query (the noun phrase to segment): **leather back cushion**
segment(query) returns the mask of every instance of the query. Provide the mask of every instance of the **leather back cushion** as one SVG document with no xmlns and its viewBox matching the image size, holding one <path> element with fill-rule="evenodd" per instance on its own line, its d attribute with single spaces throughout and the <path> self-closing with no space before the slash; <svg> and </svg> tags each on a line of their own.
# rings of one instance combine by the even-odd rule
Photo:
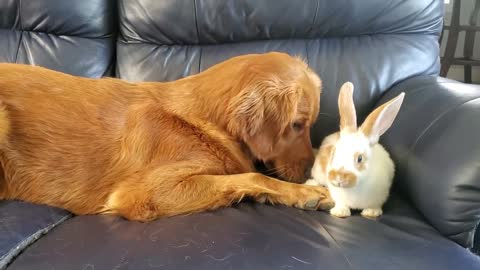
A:
<svg viewBox="0 0 480 270">
<path fill-rule="evenodd" d="M 281 51 L 303 57 L 308 63 L 323 79 L 324 87 L 321 104 L 321 115 L 312 132 L 314 145 L 318 145 L 320 139 L 338 127 L 337 95 L 339 87 L 346 81 L 352 81 L 356 87 L 355 99 L 360 121 L 368 114 L 379 97 L 391 86 L 407 78 L 422 74 L 437 74 L 439 69 L 438 48 L 438 36 L 442 26 L 443 2 L 436 0 L 396 0 L 388 1 L 366 0 L 343 0 L 339 1 L 321 0 L 292 1 L 288 0 L 196 0 L 140 0 L 134 1 L 120 0 L 119 7 L 121 36 L 117 44 L 117 76 L 132 81 L 169 81 L 200 72 L 219 62 L 236 55 L 273 51 Z"/>
<path fill-rule="evenodd" d="M 117 21 L 115 0 L 38 0 L 32 1 L 10 0 L 1 0 L 0 5 L 0 62 L 22 63 L 42 66 L 76 75 L 90 77 L 100 77 L 112 72 L 113 62 L 115 51 L 115 38 L 114 34 Z"/>
</svg>

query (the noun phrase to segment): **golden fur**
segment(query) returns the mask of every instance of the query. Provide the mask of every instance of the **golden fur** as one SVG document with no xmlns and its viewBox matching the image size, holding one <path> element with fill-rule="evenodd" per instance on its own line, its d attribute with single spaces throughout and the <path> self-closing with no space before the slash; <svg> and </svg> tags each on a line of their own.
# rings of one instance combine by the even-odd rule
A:
<svg viewBox="0 0 480 270">
<path fill-rule="evenodd" d="M 132 84 L 113 78 L 91 79 L 76 77 L 38 67 L 14 64 L 0 64 L 0 159 L 4 175 L 0 182 L 0 198 L 22 200 L 65 208 L 77 214 L 113 213 L 133 220 L 148 221 L 159 217 L 203 211 L 229 205 L 245 197 L 303 208 L 331 207 L 331 201 L 327 189 L 280 181 L 255 172 L 253 161 L 260 160 L 271 163 L 279 176 L 291 182 L 302 182 L 313 160 L 309 129 L 319 112 L 320 79 L 301 61 L 280 52 L 236 57 L 214 66 L 202 73 L 172 82 Z"/>
</svg>

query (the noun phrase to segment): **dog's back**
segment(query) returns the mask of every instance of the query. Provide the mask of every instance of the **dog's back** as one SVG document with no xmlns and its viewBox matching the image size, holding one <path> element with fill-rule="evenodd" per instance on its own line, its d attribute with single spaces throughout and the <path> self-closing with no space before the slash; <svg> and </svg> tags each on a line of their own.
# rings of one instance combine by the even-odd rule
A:
<svg viewBox="0 0 480 270">
<path fill-rule="evenodd" d="M 112 143 L 119 141 L 129 105 L 136 97 L 133 92 L 128 91 L 128 84 L 117 80 L 95 80 L 76 77 L 38 67 L 10 64 L 0 64 L 0 136 L 1 142 L 0 157 L 7 182 L 2 188 L 4 196 L 41 202 L 64 202 L 68 206 L 72 197 L 89 201 L 93 198 L 85 198 L 86 194 L 92 194 L 96 197 L 106 196 L 104 185 L 111 185 L 108 181 L 92 184 L 106 173 L 109 165 L 119 152 L 119 144 Z"/>
</svg>

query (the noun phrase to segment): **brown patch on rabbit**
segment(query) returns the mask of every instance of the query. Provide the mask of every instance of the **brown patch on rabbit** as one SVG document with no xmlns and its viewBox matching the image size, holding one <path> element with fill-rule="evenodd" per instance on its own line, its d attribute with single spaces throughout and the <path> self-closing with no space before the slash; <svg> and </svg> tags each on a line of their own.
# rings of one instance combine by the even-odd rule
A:
<svg viewBox="0 0 480 270">
<path fill-rule="evenodd" d="M 353 173 L 343 168 L 342 168 L 338 170 L 333 169 L 328 172 L 328 178 L 331 183 L 335 186 L 342 187 L 351 187 L 355 185 L 356 184 L 357 176 Z"/>
</svg>

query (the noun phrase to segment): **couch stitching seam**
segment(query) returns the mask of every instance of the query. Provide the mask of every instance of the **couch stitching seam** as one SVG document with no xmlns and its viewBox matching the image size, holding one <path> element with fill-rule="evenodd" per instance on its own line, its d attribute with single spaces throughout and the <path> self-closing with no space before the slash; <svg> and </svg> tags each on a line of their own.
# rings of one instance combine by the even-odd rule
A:
<svg viewBox="0 0 480 270">
<path fill-rule="evenodd" d="M 200 44 L 200 38 L 198 25 L 197 8 L 197 4 L 196 0 L 193 1 L 194 13 L 195 25 L 197 37 L 197 44 Z M 198 68 L 198 72 L 201 72 L 201 68 L 202 52 L 202 47 L 200 47 Z"/>
<path fill-rule="evenodd" d="M 319 5 L 319 0 L 316 1 L 316 6 L 314 15 L 312 23 L 310 29 L 310 31 L 313 31 L 313 28 L 315 24 L 317 16 Z"/>
<path fill-rule="evenodd" d="M 181 43 L 162 43 L 157 41 L 144 39 L 144 40 L 135 39 L 128 37 L 125 38 L 125 40 L 119 40 L 125 44 L 149 44 L 159 46 L 167 46 L 171 47 L 175 46 L 182 47 L 200 47 L 230 45 L 247 44 L 251 43 L 268 42 L 272 42 L 299 41 L 303 41 L 305 42 L 310 41 L 336 40 L 341 38 L 333 36 L 327 37 L 308 37 L 278 38 L 270 39 L 266 38 L 256 39 L 241 40 L 230 42 L 206 43 L 197 43 L 195 44 L 183 42 Z M 425 36 L 430 34 L 403 33 L 380 33 L 375 35 L 372 37 L 385 36 Z M 351 38 L 360 38 L 367 37 L 372 38 L 371 35 L 362 34 L 358 35 L 345 36 L 341 37 L 342 39 L 346 37 Z M 419 75 L 425 75 L 423 72 L 418 74 L 414 74 L 410 76 L 403 79 L 399 80 L 399 82 L 403 82 L 403 81 Z M 437 76 L 433 73 L 426 75 Z M 391 84 L 394 85 L 398 83 L 398 82 Z"/>
<path fill-rule="evenodd" d="M 73 35 L 67 34 L 69 33 L 63 34 L 53 32 L 41 31 L 19 30 L 13 29 L 14 30 L 12 31 L 17 31 L 31 33 L 37 33 L 42 34 L 51 35 L 59 37 L 70 37 L 75 38 L 90 39 L 95 40 L 106 39 L 110 39 L 115 38 L 115 41 L 120 40 L 119 36 L 115 36 L 111 34 L 106 35 L 102 36 L 91 36 Z M 152 44 L 163 45 L 167 45 L 171 46 L 175 45 L 179 46 L 181 45 L 177 44 L 171 44 L 173 45 L 166 44 L 162 44 L 151 42 Z M 13 30 L 11 29 L 1 28 L 0 29 L 1 30 Z M 124 41 L 124 43 L 128 43 L 134 40 L 129 40 L 131 41 Z M 142 41 L 138 41 L 138 43 L 149 43 Z M 180 46 L 184 46 L 189 45 L 187 44 L 183 44 Z M 217 44 L 212 44 L 215 45 Z"/>
<path fill-rule="evenodd" d="M 19 2 L 17 8 L 18 17 L 20 29 L 20 36 L 16 52 L 14 62 L 17 63 L 19 51 L 22 43 L 23 41 L 23 28 L 21 18 L 21 0 L 19 0 Z"/>
</svg>

